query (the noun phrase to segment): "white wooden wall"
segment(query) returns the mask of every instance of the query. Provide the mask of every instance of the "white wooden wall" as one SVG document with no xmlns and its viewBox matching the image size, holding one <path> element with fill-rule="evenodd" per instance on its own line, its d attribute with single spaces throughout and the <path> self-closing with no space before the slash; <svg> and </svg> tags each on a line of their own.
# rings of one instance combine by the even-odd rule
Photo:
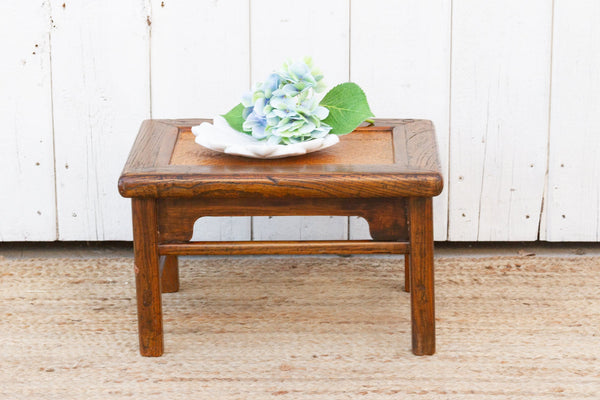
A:
<svg viewBox="0 0 600 400">
<path fill-rule="evenodd" d="M 446 184 L 444 192 L 435 201 L 435 236 L 437 240 L 470 241 L 544 240 L 555 241 L 600 241 L 600 3 L 596 0 L 490 0 L 326 0 L 252 0 L 244 1 L 172 0 L 91 1 L 51 0 L 24 1 L 0 0 L 0 223 L 0 241 L 47 240 L 131 240 L 129 201 L 119 197 L 115 183 L 143 118 L 209 117 L 229 110 L 252 83 L 261 80 L 285 59 L 312 55 L 330 85 L 351 80 L 364 87 L 376 117 L 431 118 L 436 125 Z M 354 217 L 312 217 L 250 218 L 202 218 L 196 223 L 195 239 L 360 239 L 368 235 L 365 221 Z"/>
</svg>

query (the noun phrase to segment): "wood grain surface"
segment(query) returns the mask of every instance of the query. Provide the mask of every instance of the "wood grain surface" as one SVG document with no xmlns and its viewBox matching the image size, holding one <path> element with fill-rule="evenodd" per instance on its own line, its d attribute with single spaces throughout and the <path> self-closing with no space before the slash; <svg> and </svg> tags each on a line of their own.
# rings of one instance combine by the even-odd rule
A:
<svg viewBox="0 0 600 400">
<path fill-rule="evenodd" d="M 158 216 L 159 236 L 161 242 L 186 241 L 191 240 L 194 222 L 199 218 L 205 216 L 285 216 L 294 215 L 311 216 L 328 215 L 351 216 L 361 216 L 367 220 L 372 238 L 376 240 L 404 240 L 408 238 L 406 210 L 406 199 L 399 198 L 335 199 L 323 198 L 309 199 L 302 198 L 294 199 L 274 199 L 246 200 L 233 197 L 229 198 L 200 199 L 188 198 L 162 198 L 158 200 Z"/>
<path fill-rule="evenodd" d="M 341 136 L 338 144 L 323 150 L 300 156 L 272 160 L 266 159 L 256 159 L 234 156 L 210 150 L 199 145 L 195 141 L 194 135 L 186 129 L 182 129 L 172 154 L 169 165 L 200 165 L 240 167 L 253 166 L 259 167 L 290 166 L 301 167 L 307 165 L 350 165 L 394 164 L 394 158 L 391 129 L 377 129 L 362 129 L 349 135 Z"/>
<path fill-rule="evenodd" d="M 298 255 L 331 254 L 403 254 L 409 251 L 409 242 L 343 241 L 245 241 L 223 242 L 202 242 L 170 243 L 160 244 L 158 248 L 161 255 L 271 255 L 275 254 Z"/>
<path fill-rule="evenodd" d="M 282 198 L 289 197 L 320 198 L 356 198 L 414 196 L 435 196 L 441 192 L 443 185 L 437 154 L 434 128 L 429 121 L 413 120 L 393 120 L 375 121 L 380 126 L 359 128 L 355 131 L 362 137 L 381 135 L 388 138 L 394 126 L 404 125 L 404 129 L 398 130 L 392 135 L 393 139 L 402 143 L 394 152 L 394 164 L 390 163 L 389 152 L 371 154 L 370 164 L 325 164 L 319 161 L 319 154 L 310 158 L 296 157 L 281 163 L 274 161 L 241 160 L 237 157 L 218 158 L 209 165 L 170 165 L 177 138 L 186 136 L 180 133 L 203 120 L 168 121 L 151 121 L 144 123 L 119 181 L 119 192 L 126 197 L 241 197 Z M 348 139 L 346 145 L 354 152 L 360 150 L 361 140 Z M 334 145 L 330 151 L 341 153 L 334 156 L 340 159 L 344 156 Z M 381 148 L 382 139 L 374 140 L 377 147 Z M 178 155 L 175 162 L 181 159 Z M 310 164 L 305 160 L 313 160 Z"/>
<path fill-rule="evenodd" d="M 134 172 L 139 170 L 168 164 L 172 156 L 172 151 L 179 134 L 179 130 L 176 120 L 172 122 L 167 122 L 159 120 L 146 120 L 142 124 L 127 161 L 124 167 L 123 173 Z M 198 121 L 199 124 L 204 121 Z"/>
<path fill-rule="evenodd" d="M 164 349 L 160 276 L 159 265 L 158 240 L 158 227 L 156 201 L 152 199 L 141 199 L 133 198 L 132 203 L 133 233 L 134 239 L 134 265 L 138 315 L 138 328 L 140 352 L 143 356 L 150 356 L 154 357 L 162 355 Z"/>
<path fill-rule="evenodd" d="M 161 256 L 159 265 L 160 269 L 161 291 L 163 293 L 171 293 L 179 291 L 179 275 L 178 260 L 177 256 L 171 255 Z"/>
<path fill-rule="evenodd" d="M 428 198 L 413 197 L 409 199 L 410 252 L 409 257 L 410 261 L 409 274 L 410 283 L 408 289 L 411 293 L 412 345 L 413 353 L 417 355 L 431 355 L 435 353 L 435 306 L 434 283 L 434 253 L 433 230 L 432 199 Z"/>
</svg>

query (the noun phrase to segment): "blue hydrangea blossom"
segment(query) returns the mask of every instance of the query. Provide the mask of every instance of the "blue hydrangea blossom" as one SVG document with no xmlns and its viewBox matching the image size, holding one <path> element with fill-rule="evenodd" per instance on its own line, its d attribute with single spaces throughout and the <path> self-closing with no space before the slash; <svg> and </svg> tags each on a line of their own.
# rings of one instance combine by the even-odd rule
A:
<svg viewBox="0 0 600 400">
<path fill-rule="evenodd" d="M 256 84 L 253 91 L 246 93 L 242 98 L 244 123 L 242 127 L 245 132 L 260 140 L 266 140 L 272 144 L 291 144 L 323 137 L 329 133 L 331 127 L 322 121 L 330 114 L 328 109 L 318 104 L 315 94 L 322 92 L 325 88 L 322 75 L 318 69 L 314 67 L 310 58 L 306 58 L 302 62 L 286 62 L 280 71 L 272 73 L 265 82 Z"/>
</svg>

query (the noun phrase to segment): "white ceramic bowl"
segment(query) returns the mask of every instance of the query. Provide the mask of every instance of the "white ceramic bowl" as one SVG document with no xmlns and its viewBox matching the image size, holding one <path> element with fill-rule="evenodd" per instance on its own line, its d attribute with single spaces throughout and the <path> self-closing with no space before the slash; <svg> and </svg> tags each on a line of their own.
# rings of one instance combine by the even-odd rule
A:
<svg viewBox="0 0 600 400">
<path fill-rule="evenodd" d="M 331 134 L 321 138 L 295 144 L 285 145 L 272 145 L 265 142 L 261 142 L 250 136 L 237 131 L 230 127 L 223 117 L 218 116 L 213 119 L 213 124 L 207 123 L 192 127 L 192 132 L 195 136 L 195 142 L 202 146 L 215 151 L 229 154 L 253 158 L 272 159 L 301 155 L 312 152 L 321 150 L 331 146 L 339 142 L 339 136 Z"/>
</svg>

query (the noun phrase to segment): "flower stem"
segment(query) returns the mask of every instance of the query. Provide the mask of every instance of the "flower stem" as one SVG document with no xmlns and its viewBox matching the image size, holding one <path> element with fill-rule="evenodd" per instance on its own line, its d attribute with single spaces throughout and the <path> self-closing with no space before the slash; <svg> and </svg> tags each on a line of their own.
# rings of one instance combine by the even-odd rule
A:
<svg viewBox="0 0 600 400">
<path fill-rule="evenodd" d="M 366 119 L 365 122 L 370 123 L 368 124 L 374 125 L 374 120 L 372 119 Z"/>
</svg>

